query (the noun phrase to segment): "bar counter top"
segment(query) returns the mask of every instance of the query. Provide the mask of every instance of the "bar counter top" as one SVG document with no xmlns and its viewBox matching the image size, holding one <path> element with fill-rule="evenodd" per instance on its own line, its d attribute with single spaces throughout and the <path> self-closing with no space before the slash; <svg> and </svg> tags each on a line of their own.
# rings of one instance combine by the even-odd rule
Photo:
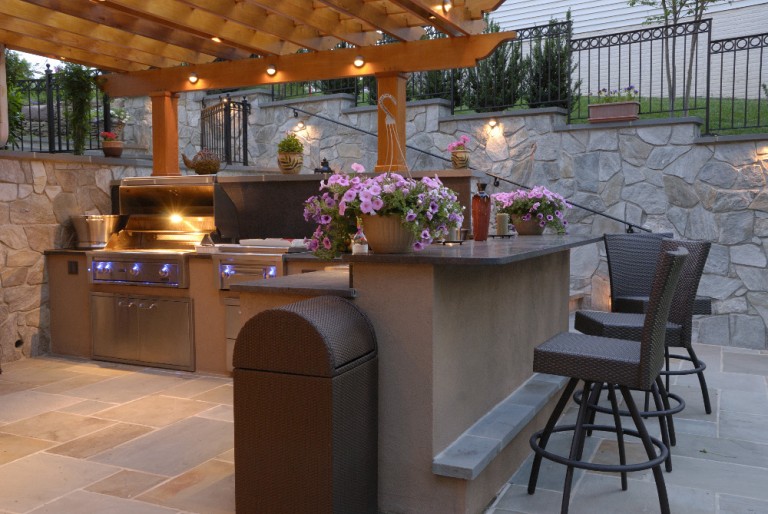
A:
<svg viewBox="0 0 768 514">
<path fill-rule="evenodd" d="M 542 256 L 600 241 L 603 237 L 590 235 L 542 235 L 538 236 L 516 236 L 501 238 L 490 238 L 482 243 L 470 240 L 461 243 L 433 244 L 421 251 L 405 254 L 379 254 L 373 253 L 359 255 L 346 254 L 342 256 L 342 262 L 353 262 L 400 264 L 472 265 L 502 265 Z"/>
</svg>

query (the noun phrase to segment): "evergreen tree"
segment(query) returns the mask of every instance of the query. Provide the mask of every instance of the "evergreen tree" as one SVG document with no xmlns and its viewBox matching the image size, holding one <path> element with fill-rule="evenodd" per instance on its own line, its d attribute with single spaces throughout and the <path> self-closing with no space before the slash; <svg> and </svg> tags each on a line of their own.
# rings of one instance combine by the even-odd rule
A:
<svg viewBox="0 0 768 514">
<path fill-rule="evenodd" d="M 467 69 L 464 85 L 459 91 L 468 108 L 480 112 L 485 112 L 504 109 L 518 103 L 522 96 L 522 82 L 523 74 L 520 67 L 521 57 L 521 46 L 519 42 L 513 41 L 501 45 L 488 57 L 478 62 L 474 68 Z M 500 26 L 494 22 L 486 15 L 487 26 L 484 32 L 489 33 L 499 32 Z"/>
<path fill-rule="evenodd" d="M 556 19 L 550 20 L 546 36 L 537 38 L 532 44 L 530 54 L 523 62 L 526 70 L 525 95 L 529 108 L 545 107 L 561 107 L 571 110 L 576 103 L 580 82 L 573 83 L 571 78 L 576 66 L 572 61 L 572 53 L 570 42 L 572 33 L 571 14 L 569 9 L 566 15 L 566 25 L 558 24 Z"/>
</svg>

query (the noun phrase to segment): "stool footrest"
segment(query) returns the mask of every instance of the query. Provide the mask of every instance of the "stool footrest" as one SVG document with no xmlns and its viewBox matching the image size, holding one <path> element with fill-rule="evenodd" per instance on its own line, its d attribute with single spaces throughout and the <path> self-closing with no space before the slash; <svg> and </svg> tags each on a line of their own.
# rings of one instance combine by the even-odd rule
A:
<svg viewBox="0 0 768 514">
<path fill-rule="evenodd" d="M 538 441 L 544 431 L 540 430 L 534 433 L 530 439 L 531 448 L 536 453 L 549 460 L 575 468 L 593 471 L 610 472 L 630 472 L 646 470 L 659 465 L 667 459 L 669 452 L 668 448 L 657 438 L 650 436 L 650 440 L 659 451 L 656 458 L 637 463 L 625 464 L 603 464 L 571 459 L 567 457 L 550 452 L 539 446 Z M 619 433 L 615 426 L 591 424 L 584 424 L 582 428 L 586 430 Z M 575 424 L 556 426 L 551 433 L 575 431 Z M 640 439 L 641 435 L 637 430 L 622 428 L 621 433 Z"/>
</svg>

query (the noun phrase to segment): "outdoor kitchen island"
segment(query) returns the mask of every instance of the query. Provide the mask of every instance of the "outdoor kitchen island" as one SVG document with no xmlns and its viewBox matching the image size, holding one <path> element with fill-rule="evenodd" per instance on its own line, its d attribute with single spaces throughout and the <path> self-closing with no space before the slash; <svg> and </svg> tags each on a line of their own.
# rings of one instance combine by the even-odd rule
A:
<svg viewBox="0 0 768 514">
<path fill-rule="evenodd" d="M 344 255 L 341 260 L 351 263 L 352 301 L 367 314 L 374 326 L 378 343 L 379 372 L 378 469 L 378 504 L 380 512 L 437 513 L 476 513 L 482 511 L 529 452 L 528 439 L 533 429 L 542 426 L 550 409 L 543 408 L 558 391 L 561 381 L 548 377 L 532 378 L 533 348 L 555 334 L 568 329 L 569 276 L 569 249 L 599 241 L 597 237 L 582 235 L 516 237 L 477 243 L 469 240 L 461 245 L 433 245 L 415 254 Z M 284 293 L 282 278 L 237 286 L 243 302 L 257 303 L 272 290 Z"/>
</svg>

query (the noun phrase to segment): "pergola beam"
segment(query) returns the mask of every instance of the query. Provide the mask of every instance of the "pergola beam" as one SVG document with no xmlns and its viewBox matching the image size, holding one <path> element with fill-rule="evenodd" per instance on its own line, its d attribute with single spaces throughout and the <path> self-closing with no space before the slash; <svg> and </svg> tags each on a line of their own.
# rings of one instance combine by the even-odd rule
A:
<svg viewBox="0 0 768 514">
<path fill-rule="evenodd" d="M 424 40 L 361 48 L 339 49 L 331 52 L 294 54 L 283 56 L 153 70 L 105 76 L 103 80 L 104 90 L 111 96 L 143 96 L 155 91 L 165 91 L 178 92 L 317 80 L 387 73 L 400 73 L 474 66 L 478 60 L 485 58 L 501 43 L 516 38 L 516 32 L 508 31 L 455 38 Z M 357 68 L 351 63 L 356 55 L 362 55 L 367 63 L 361 68 Z M 187 80 L 191 72 L 196 72 L 200 80 L 194 85 Z M 267 75 L 266 70 L 270 64 L 278 69 L 274 76 Z"/>
</svg>

